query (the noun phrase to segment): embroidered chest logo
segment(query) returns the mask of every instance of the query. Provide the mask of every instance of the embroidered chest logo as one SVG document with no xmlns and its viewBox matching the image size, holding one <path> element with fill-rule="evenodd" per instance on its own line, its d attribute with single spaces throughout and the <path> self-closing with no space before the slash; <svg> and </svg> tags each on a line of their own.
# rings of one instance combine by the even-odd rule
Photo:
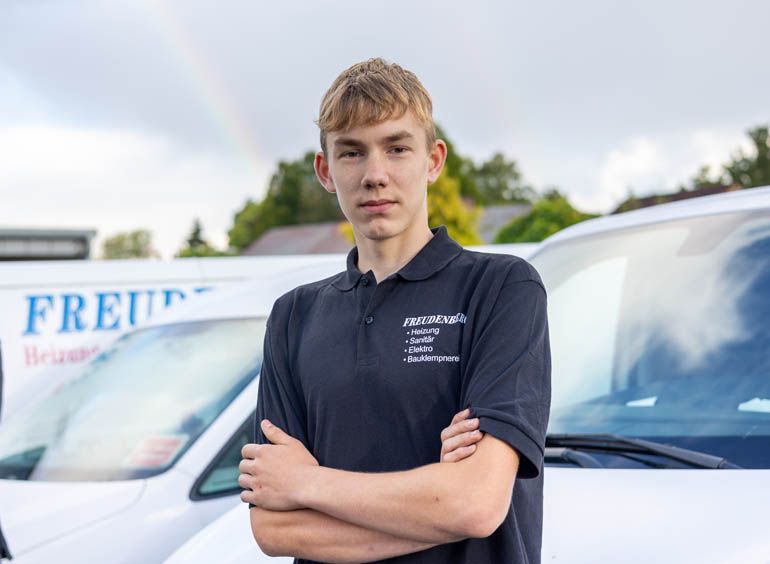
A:
<svg viewBox="0 0 770 564">
<path fill-rule="evenodd" d="M 430 362 L 441 363 L 448 362 L 459 363 L 460 355 L 446 355 L 432 354 L 436 345 L 441 333 L 442 325 L 466 324 L 467 316 L 459 312 L 453 315 L 432 315 L 416 317 L 405 317 L 402 327 L 406 328 L 404 336 L 405 344 L 403 362 L 409 363 Z"/>
</svg>

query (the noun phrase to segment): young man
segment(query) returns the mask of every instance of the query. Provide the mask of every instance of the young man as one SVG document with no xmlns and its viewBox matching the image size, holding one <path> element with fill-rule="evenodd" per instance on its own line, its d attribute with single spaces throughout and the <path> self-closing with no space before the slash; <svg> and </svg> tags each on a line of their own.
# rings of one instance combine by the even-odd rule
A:
<svg viewBox="0 0 770 564">
<path fill-rule="evenodd" d="M 413 73 L 378 58 L 351 66 L 338 77 L 324 97 L 320 109 L 321 150 L 316 157 L 316 174 L 327 191 L 335 194 L 354 231 L 356 247 L 349 253 L 346 272 L 297 288 L 277 299 L 267 324 L 257 410 L 257 444 L 244 446 L 239 484 L 246 489 L 240 497 L 251 505 L 251 529 L 260 547 L 269 554 L 296 556 L 299 562 L 369 562 L 392 558 L 391 562 L 450 563 L 531 563 L 540 561 L 544 441 L 550 405 L 550 359 L 545 290 L 534 267 L 517 257 L 467 251 L 451 239 L 444 226 L 428 228 L 427 186 L 438 178 L 446 157 L 446 143 L 436 139 L 430 97 Z"/>
</svg>

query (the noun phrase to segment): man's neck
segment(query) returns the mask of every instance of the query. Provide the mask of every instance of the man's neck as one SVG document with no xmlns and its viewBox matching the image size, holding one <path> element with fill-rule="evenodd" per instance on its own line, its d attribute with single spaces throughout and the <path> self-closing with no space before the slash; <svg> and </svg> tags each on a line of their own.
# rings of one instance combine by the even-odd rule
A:
<svg viewBox="0 0 770 564">
<path fill-rule="evenodd" d="M 387 239 L 377 240 L 356 236 L 356 242 L 358 250 L 358 260 L 357 267 L 362 272 L 372 271 L 378 283 L 399 270 L 404 266 L 434 237 L 432 232 L 427 224 L 422 224 L 404 232 L 398 236 Z"/>
</svg>

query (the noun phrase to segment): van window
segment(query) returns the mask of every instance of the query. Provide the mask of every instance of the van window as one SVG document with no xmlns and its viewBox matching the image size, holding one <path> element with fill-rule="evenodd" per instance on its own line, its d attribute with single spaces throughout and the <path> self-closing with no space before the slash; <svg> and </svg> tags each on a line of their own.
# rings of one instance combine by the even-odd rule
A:
<svg viewBox="0 0 770 564">
<path fill-rule="evenodd" d="M 265 319 L 210 320 L 178 323 L 142 329 L 125 335 L 87 366 L 83 374 L 40 402 L 23 408 L 7 421 L 0 430 L 0 479 L 81 481 L 137 479 L 156 475 L 170 468 L 212 422 L 257 375 L 260 368 L 265 326 Z"/>
<path fill-rule="evenodd" d="M 769 212 L 749 211 L 669 221 L 590 235 L 546 245 L 530 260 L 540 273 L 549 294 L 549 323 L 552 357 L 552 403 L 548 432 L 553 433 L 612 433 L 645 438 L 724 456 L 740 466 L 770 468 L 770 225 Z"/>
<path fill-rule="evenodd" d="M 244 445 L 255 441 L 249 437 L 253 436 L 254 420 L 253 415 L 239 429 L 206 470 L 193 488 L 191 498 L 196 500 L 225 495 L 233 495 L 238 493 L 242 490 L 238 483 L 239 466 L 242 459 L 241 452 Z"/>
</svg>

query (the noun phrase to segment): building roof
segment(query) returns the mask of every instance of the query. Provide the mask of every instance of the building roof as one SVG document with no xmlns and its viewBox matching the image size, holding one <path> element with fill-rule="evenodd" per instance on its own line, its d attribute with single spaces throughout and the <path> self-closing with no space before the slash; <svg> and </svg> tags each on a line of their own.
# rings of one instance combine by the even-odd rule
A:
<svg viewBox="0 0 770 564">
<path fill-rule="evenodd" d="M 503 227 L 514 218 L 527 214 L 531 208 L 531 204 L 514 204 L 510 205 L 496 205 L 483 208 L 481 216 L 479 220 L 477 230 L 480 236 L 485 243 L 492 243 L 495 237 L 502 227 Z"/>
<path fill-rule="evenodd" d="M 354 245 L 342 234 L 341 227 L 345 222 L 327 222 L 325 223 L 294 225 L 274 227 L 266 232 L 243 252 L 244 255 L 308 254 L 348 252 Z"/>
<path fill-rule="evenodd" d="M 0 228 L 0 261 L 35 260 L 80 260 L 90 258 L 91 239 L 96 235 L 96 230 L 31 228 Z"/>
</svg>

